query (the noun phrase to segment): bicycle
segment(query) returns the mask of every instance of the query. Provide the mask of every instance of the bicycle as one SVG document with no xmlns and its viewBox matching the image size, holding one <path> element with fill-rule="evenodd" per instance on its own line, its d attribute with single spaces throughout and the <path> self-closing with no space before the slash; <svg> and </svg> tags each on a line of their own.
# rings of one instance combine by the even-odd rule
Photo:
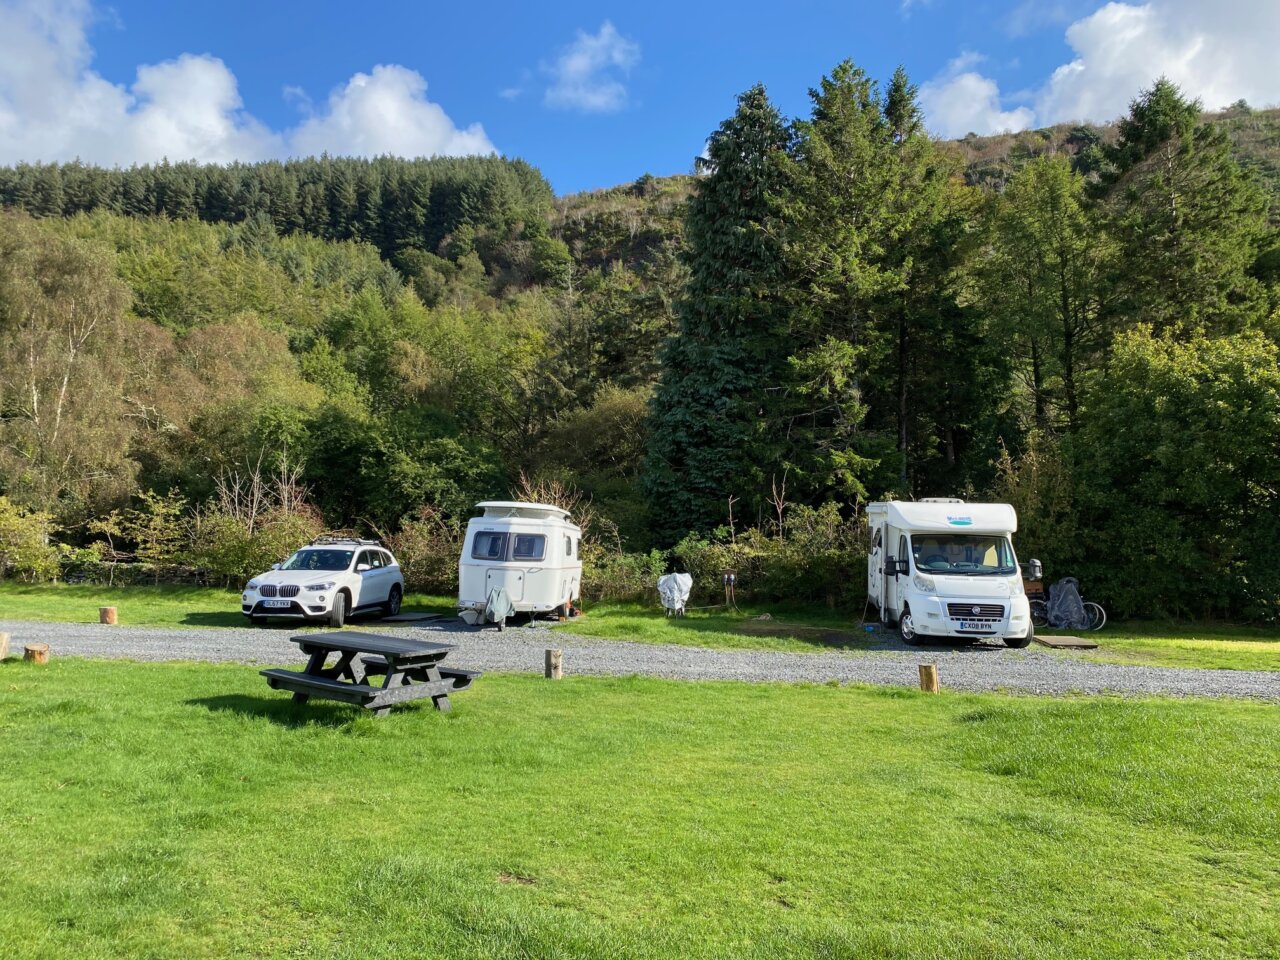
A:
<svg viewBox="0 0 1280 960">
<path fill-rule="evenodd" d="M 1100 630 L 1107 623 L 1107 616 L 1103 607 L 1095 602 L 1084 602 L 1082 597 L 1082 604 L 1086 621 L 1083 629 L 1093 631 Z M 1050 623 L 1048 601 L 1037 599 L 1029 601 L 1031 619 L 1034 626 L 1038 628 L 1056 626 Z"/>
</svg>

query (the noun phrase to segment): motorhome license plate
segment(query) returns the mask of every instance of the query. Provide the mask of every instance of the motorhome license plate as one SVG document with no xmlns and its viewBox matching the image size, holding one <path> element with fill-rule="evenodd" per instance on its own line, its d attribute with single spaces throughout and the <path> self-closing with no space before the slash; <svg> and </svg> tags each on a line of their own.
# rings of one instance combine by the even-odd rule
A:
<svg viewBox="0 0 1280 960">
<path fill-rule="evenodd" d="M 994 631 L 994 625 L 989 623 L 974 621 L 962 621 L 959 628 L 963 631 Z"/>
<path fill-rule="evenodd" d="M 292 605 L 291 601 L 285 600 L 263 600 L 262 603 L 264 607 L 273 608 L 288 608 Z"/>
</svg>

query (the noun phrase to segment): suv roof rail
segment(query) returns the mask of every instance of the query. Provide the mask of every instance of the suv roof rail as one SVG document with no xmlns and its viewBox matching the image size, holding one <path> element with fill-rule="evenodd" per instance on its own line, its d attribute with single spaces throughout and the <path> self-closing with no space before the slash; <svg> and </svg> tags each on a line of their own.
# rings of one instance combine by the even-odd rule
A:
<svg viewBox="0 0 1280 960">
<path fill-rule="evenodd" d="M 321 536 L 313 539 L 309 545 L 352 544 L 363 546 L 377 546 L 381 548 L 382 544 L 380 540 L 368 539 L 346 536 Z"/>
</svg>

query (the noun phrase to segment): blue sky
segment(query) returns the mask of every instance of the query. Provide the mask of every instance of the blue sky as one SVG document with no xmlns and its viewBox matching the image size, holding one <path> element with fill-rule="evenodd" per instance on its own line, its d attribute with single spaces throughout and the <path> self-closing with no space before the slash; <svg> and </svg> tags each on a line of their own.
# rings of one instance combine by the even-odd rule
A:
<svg viewBox="0 0 1280 960">
<path fill-rule="evenodd" d="M 0 0 L 0 162 L 81 158 L 104 164 L 187 157 L 217 161 L 303 153 L 465 153 L 492 150 L 528 159 L 563 193 L 626 182 L 639 175 L 687 172 L 708 134 L 733 108 L 735 95 L 759 79 L 788 117 L 807 111 L 807 89 L 846 56 L 880 79 L 901 63 L 922 86 L 930 125 L 940 136 L 1013 129 L 1070 119 L 1115 117 L 1139 88 L 1163 71 L 1214 108 L 1242 96 L 1260 105 L 1280 101 L 1272 51 L 1280 45 L 1280 5 L 1272 0 L 1241 0 L 1212 7 L 1197 0 L 1102 4 L 1094 0 L 920 0 L 872 2 L 585 4 L 444 4 L 375 2 L 173 4 L 146 0 Z"/>
</svg>

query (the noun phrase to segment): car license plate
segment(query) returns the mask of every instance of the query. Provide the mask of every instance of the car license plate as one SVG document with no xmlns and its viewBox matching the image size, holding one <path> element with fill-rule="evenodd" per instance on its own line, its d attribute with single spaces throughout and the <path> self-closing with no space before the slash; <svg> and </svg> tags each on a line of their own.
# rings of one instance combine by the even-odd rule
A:
<svg viewBox="0 0 1280 960">
<path fill-rule="evenodd" d="M 984 622 L 972 621 L 962 621 L 960 625 L 960 630 L 965 631 L 981 631 L 990 632 L 994 631 L 994 624 Z"/>
<path fill-rule="evenodd" d="M 264 607 L 271 608 L 289 608 L 292 606 L 292 602 L 288 600 L 263 600 L 262 603 Z"/>
</svg>

